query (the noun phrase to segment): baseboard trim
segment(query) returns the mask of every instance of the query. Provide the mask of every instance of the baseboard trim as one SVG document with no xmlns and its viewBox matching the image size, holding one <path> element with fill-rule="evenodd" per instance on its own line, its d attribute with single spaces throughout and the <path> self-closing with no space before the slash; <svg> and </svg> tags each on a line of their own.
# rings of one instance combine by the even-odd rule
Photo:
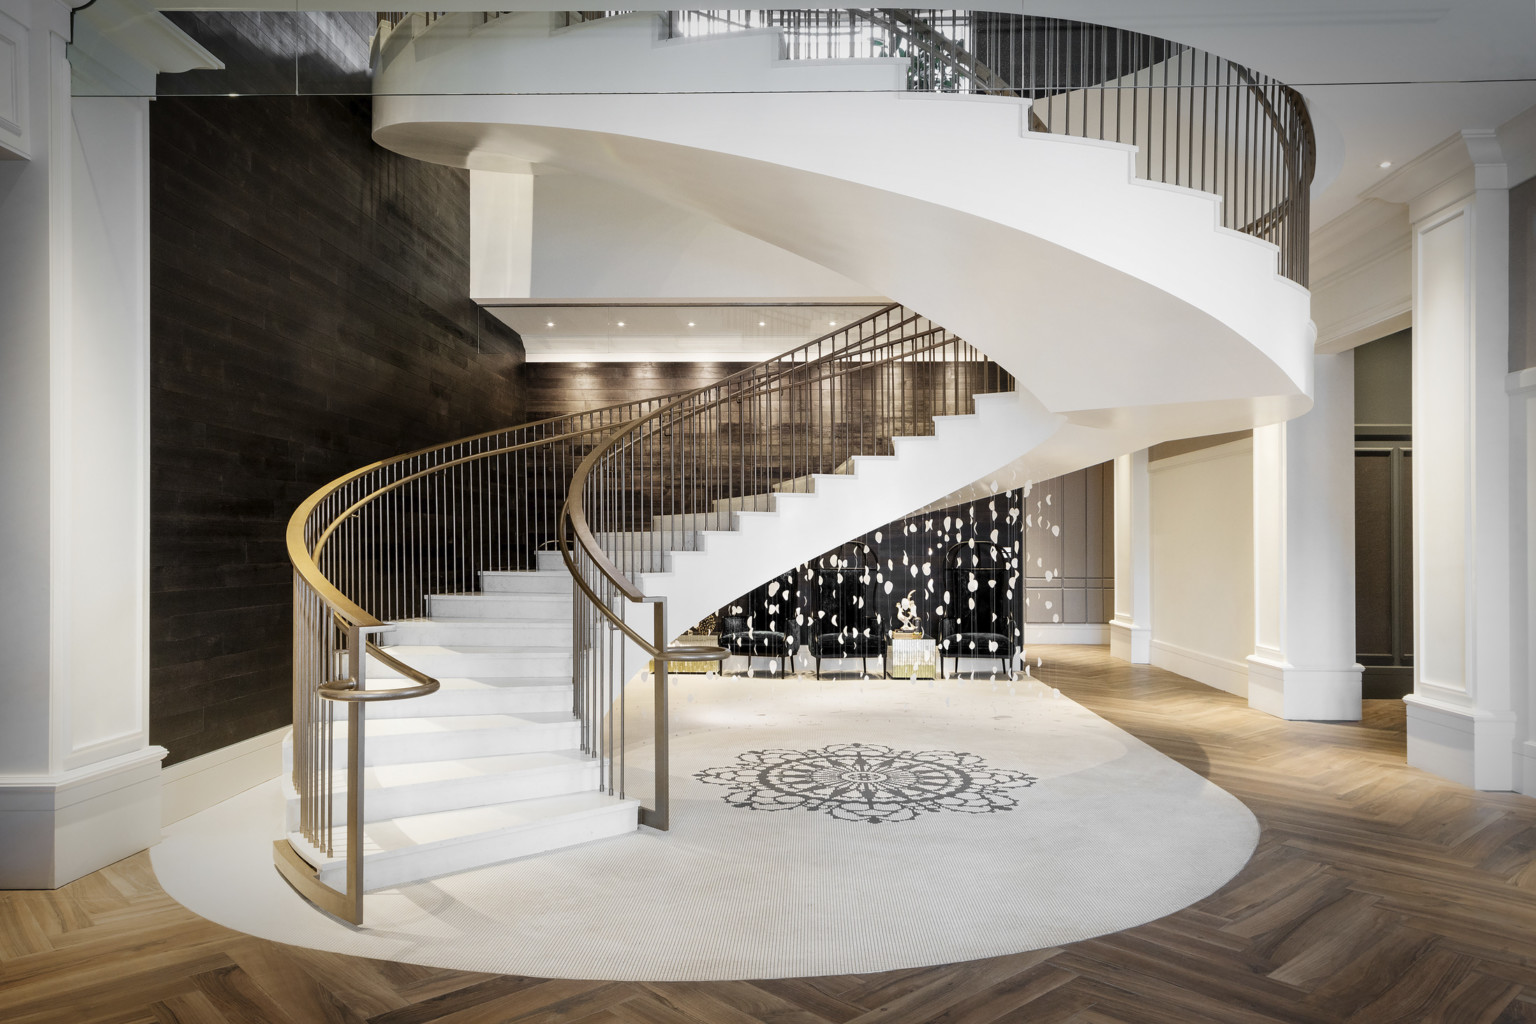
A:
<svg viewBox="0 0 1536 1024">
<path fill-rule="evenodd" d="M 1197 651 L 1154 638 L 1151 642 L 1151 665 L 1171 671 L 1206 685 L 1246 698 L 1248 694 L 1248 667 L 1246 662 Z"/>
<path fill-rule="evenodd" d="M 160 835 L 160 763 L 167 753 L 161 746 L 148 747 L 51 776 L 0 776 L 0 889 L 53 889 L 156 844 Z"/>
<path fill-rule="evenodd" d="M 1109 642 L 1109 626 L 1104 623 L 1045 623 L 1043 624 L 1025 624 L 1024 629 L 1024 644 L 1104 645 Z"/>
<path fill-rule="evenodd" d="M 168 825 L 219 803 L 282 774 L 282 742 L 290 729 L 282 727 L 170 766 L 162 771 L 162 824 Z"/>
</svg>

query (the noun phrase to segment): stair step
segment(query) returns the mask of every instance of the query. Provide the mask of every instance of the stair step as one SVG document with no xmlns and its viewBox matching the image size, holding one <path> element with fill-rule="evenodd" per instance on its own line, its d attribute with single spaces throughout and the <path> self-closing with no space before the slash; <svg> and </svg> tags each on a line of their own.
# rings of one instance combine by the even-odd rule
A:
<svg viewBox="0 0 1536 1024">
<path fill-rule="evenodd" d="M 395 622 L 392 629 L 381 637 L 388 647 L 405 646 L 480 647 L 487 646 L 538 647 L 570 646 L 572 632 L 571 611 L 568 605 L 562 618 L 549 620 L 465 619 L 416 618 Z"/>
<path fill-rule="evenodd" d="M 568 636 L 565 643 L 552 646 L 462 645 L 402 645 L 390 647 L 388 653 L 405 664 L 438 679 L 448 676 L 466 678 L 515 678 L 571 676 L 571 648 Z M 396 670 L 371 659 L 367 670 L 371 679 L 400 677 Z"/>
<path fill-rule="evenodd" d="M 562 565 L 558 571 L 486 571 L 479 573 L 482 594 L 557 595 L 571 596 L 573 584 L 569 574 Z"/>
<path fill-rule="evenodd" d="M 731 511 L 714 510 L 705 512 L 659 515 L 652 517 L 652 528 L 658 530 L 668 530 L 672 529 L 706 531 L 729 530 L 734 528 L 733 515 Z"/>
<path fill-rule="evenodd" d="M 562 676 L 498 677 L 472 678 L 451 676 L 438 679 L 441 687 L 435 694 L 405 700 L 377 702 L 369 706 L 367 714 L 370 721 L 391 718 L 415 718 L 466 715 L 526 714 L 530 713 L 570 711 L 572 703 L 572 682 L 569 675 Z"/>
<path fill-rule="evenodd" d="M 365 821 L 372 822 L 399 817 L 516 801 L 597 791 L 602 763 L 575 750 L 487 756 L 365 768 Z M 300 797 L 286 778 L 288 831 L 297 829 Z M 334 794 L 334 814 L 344 818 L 347 795 L 344 783 L 339 782 Z"/>
<path fill-rule="evenodd" d="M 444 760 L 459 757 L 485 757 L 511 754 L 570 750 L 580 746 L 579 723 L 568 710 L 555 712 L 533 712 L 515 715 L 473 715 L 415 718 L 383 718 L 366 720 L 365 766 L 392 765 Z M 338 718 L 333 727 L 333 756 L 336 764 L 344 763 L 348 732 L 345 718 Z M 292 751 L 284 746 L 284 770 L 292 769 Z"/>
<path fill-rule="evenodd" d="M 553 590 L 547 593 L 492 593 L 488 592 L 430 595 L 428 601 L 429 617 L 435 619 L 510 619 L 528 621 L 570 621 L 572 614 L 569 580 L 567 576 L 563 590 Z"/>
<path fill-rule="evenodd" d="M 603 548 L 619 551 L 634 551 L 643 553 L 658 550 L 697 550 L 702 532 L 684 528 L 676 527 L 664 531 L 617 533 L 598 533 L 593 536 Z"/>
<path fill-rule="evenodd" d="M 365 825 L 365 884 L 369 892 L 635 831 L 638 821 L 639 801 L 593 792 L 517 801 L 395 818 Z M 345 852 L 341 833 L 332 857 L 323 857 L 299 836 L 289 834 L 296 850 L 318 869 L 321 882 L 336 888 L 345 887 Z"/>
</svg>

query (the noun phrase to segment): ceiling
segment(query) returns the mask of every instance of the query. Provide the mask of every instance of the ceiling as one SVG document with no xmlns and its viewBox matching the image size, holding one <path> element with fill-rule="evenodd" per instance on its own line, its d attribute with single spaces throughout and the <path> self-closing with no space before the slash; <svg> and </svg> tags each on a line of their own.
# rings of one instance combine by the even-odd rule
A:
<svg viewBox="0 0 1536 1024">
<path fill-rule="evenodd" d="M 881 309 L 879 305 L 806 304 L 758 305 L 499 305 L 486 308 L 521 335 L 530 362 L 742 361 L 757 363 L 835 330 Z"/>
</svg>

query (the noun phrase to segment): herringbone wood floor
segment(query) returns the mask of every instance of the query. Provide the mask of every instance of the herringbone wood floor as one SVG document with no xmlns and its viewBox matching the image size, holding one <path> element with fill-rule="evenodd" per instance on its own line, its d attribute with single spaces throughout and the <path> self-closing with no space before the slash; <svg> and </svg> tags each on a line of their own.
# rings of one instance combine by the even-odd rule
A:
<svg viewBox="0 0 1536 1024">
<path fill-rule="evenodd" d="M 1244 702 L 1163 671 L 1113 662 L 1098 648 L 1047 648 L 1041 678 L 1246 801 L 1264 826 L 1255 858 L 1228 886 L 1193 907 L 1138 928 L 1069 946 L 961 964 L 870 975 L 760 982 L 651 984 L 560 981 L 469 974 L 309 951 L 248 937 L 195 917 L 162 893 L 143 853 L 54 892 L 0 892 L 0 1020 L 7 1022 L 264 1022 L 382 1024 L 581 1021 L 587 1024 L 884 1024 L 1294 1022 L 1536 1022 L 1536 799 L 1474 792 L 1427 776 L 1404 765 L 1403 708 L 1399 702 L 1368 702 L 1365 722 L 1354 724 L 1285 723 L 1249 710 Z"/>
</svg>

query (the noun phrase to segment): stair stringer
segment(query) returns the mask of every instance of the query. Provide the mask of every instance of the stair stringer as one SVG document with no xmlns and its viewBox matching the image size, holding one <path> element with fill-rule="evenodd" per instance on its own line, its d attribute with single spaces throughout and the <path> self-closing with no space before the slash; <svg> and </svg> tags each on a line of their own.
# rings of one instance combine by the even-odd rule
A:
<svg viewBox="0 0 1536 1024">
<path fill-rule="evenodd" d="M 932 436 L 895 438 L 893 456 L 857 456 L 852 475 L 816 475 L 814 492 L 773 494 L 773 511 L 735 513 L 731 531 L 701 531 L 698 550 L 668 552 L 669 571 L 640 573 L 635 581 L 648 598 L 662 598 L 667 602 L 667 626 L 673 637 L 736 597 L 780 573 L 927 504 L 1003 466 L 1047 440 L 1063 421 L 1024 393 L 977 395 L 975 414 L 935 417 L 936 431 Z M 651 608 L 629 604 L 626 620 L 643 635 L 649 634 Z M 998 492 L 1022 485 L 1023 480 L 996 480 Z"/>
</svg>

